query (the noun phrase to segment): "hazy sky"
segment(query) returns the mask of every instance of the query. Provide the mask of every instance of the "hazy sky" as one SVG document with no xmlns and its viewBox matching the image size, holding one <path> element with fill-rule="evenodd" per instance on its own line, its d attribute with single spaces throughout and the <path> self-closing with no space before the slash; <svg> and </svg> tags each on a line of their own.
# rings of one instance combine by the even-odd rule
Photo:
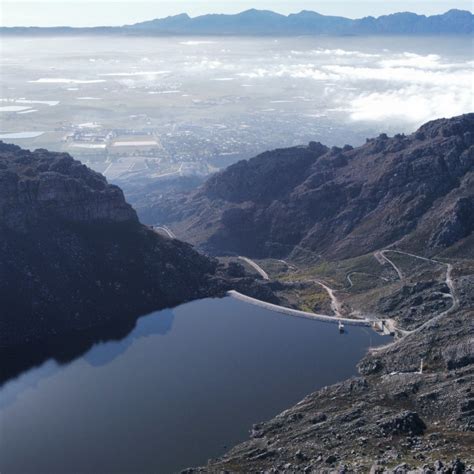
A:
<svg viewBox="0 0 474 474">
<path fill-rule="evenodd" d="M 286 14 L 299 11 L 303 9 L 312 10 L 325 14 L 340 15 L 354 18 L 370 15 L 377 16 L 398 11 L 412 11 L 417 13 L 430 14 L 440 13 L 453 8 L 473 10 L 473 2 L 469 0 L 325 0 L 321 1 L 311 0 L 152 0 L 145 1 L 117 0 L 46 0 L 0 0 L 0 24 L 10 26 L 16 25 L 27 26 L 35 25 L 40 26 L 69 25 L 73 26 L 120 25 L 186 12 L 193 16 L 209 13 L 235 13 L 249 8 L 268 9 Z"/>
</svg>

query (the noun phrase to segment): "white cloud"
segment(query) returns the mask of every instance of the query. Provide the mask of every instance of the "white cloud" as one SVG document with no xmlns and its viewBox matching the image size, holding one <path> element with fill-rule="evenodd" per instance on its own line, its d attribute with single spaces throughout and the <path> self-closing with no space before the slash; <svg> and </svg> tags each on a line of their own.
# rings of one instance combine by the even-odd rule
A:
<svg viewBox="0 0 474 474">
<path fill-rule="evenodd" d="M 40 79 L 29 81 L 27 82 L 34 83 L 40 83 L 61 84 L 90 84 L 107 82 L 104 80 L 82 80 L 62 78 L 40 78 Z"/>
<path fill-rule="evenodd" d="M 183 41 L 178 44 L 182 44 L 180 45 L 194 46 L 203 45 L 216 44 L 216 42 L 214 41 L 195 41 L 191 40 L 189 41 Z"/>
<path fill-rule="evenodd" d="M 25 111 L 29 109 L 31 109 L 31 107 L 17 106 L 0 106 L 0 112 L 18 112 Z"/>
<path fill-rule="evenodd" d="M 141 71 L 127 72 L 107 73 L 99 74 L 99 76 L 125 77 L 146 76 L 152 77 L 157 75 L 161 75 L 170 73 L 171 72 L 166 70 L 163 70 L 159 71 Z"/>
<path fill-rule="evenodd" d="M 441 56 L 434 54 L 429 54 L 425 56 L 413 53 L 406 52 L 389 59 L 384 59 L 379 62 L 380 66 L 385 67 L 412 67 L 417 68 L 438 69 L 443 67 L 441 61 Z"/>
<path fill-rule="evenodd" d="M 396 90 L 363 94 L 353 98 L 350 102 L 350 116 L 353 121 L 378 121 L 387 120 L 408 122 L 419 125 L 427 121 L 441 116 L 449 117 L 473 111 L 473 97 L 470 90 L 456 87 L 434 87 L 428 88 L 415 85 Z"/>
<path fill-rule="evenodd" d="M 305 64 L 287 65 L 281 64 L 272 68 L 258 68 L 249 72 L 237 73 L 238 76 L 257 79 L 258 78 L 269 78 L 273 77 L 277 78 L 282 77 L 289 77 L 297 79 L 329 80 L 332 76 L 320 70 L 312 64 Z"/>
<path fill-rule="evenodd" d="M 291 53 L 296 56 L 308 56 L 306 55 L 320 56 L 339 57 L 348 58 L 352 57 L 357 58 L 378 58 L 381 56 L 379 54 L 369 53 L 365 53 L 360 51 L 346 50 L 338 48 L 336 49 L 317 49 L 309 51 L 304 51 L 292 50 Z"/>
<path fill-rule="evenodd" d="M 259 67 L 249 71 L 238 73 L 238 76 L 256 79 L 260 78 L 287 77 L 298 79 L 331 80 L 339 83 L 344 81 L 350 83 L 357 81 L 385 81 L 389 83 L 441 85 L 451 86 L 455 84 L 461 87 L 471 87 L 473 82 L 473 61 L 456 64 L 444 63 L 438 54 L 421 55 L 410 53 L 406 53 L 390 56 L 380 61 L 378 55 L 372 55 L 377 60 L 365 61 L 360 66 L 359 56 L 366 54 L 355 51 L 333 50 L 321 50 L 325 52 L 332 52 L 327 56 L 333 58 L 333 54 L 351 59 L 343 64 L 328 64 L 323 62 L 311 63 L 282 64 L 270 67 Z"/>
<path fill-rule="evenodd" d="M 202 57 L 198 58 L 194 56 L 188 56 L 187 61 L 183 63 L 184 70 L 190 73 L 199 72 L 203 72 L 205 73 L 210 70 L 219 70 L 225 72 L 233 72 L 236 70 L 237 66 L 233 64 L 227 63 L 217 59 L 210 59 L 207 57 Z"/>
<path fill-rule="evenodd" d="M 350 116 L 353 121 L 378 121 L 382 120 L 403 121 L 418 125 L 440 116 L 450 117 L 474 110 L 474 102 L 473 61 L 468 61 L 464 63 L 452 64 L 444 62 L 441 56 L 433 54 L 421 55 L 405 52 L 379 61 L 371 67 L 366 67 L 331 65 L 325 66 L 324 70 L 337 75 L 340 82 L 361 83 L 367 91 L 356 91 L 346 88 L 347 94 L 342 93 L 336 98 L 339 102 L 350 105 Z M 386 90 L 373 91 L 374 81 L 389 86 Z"/>
<path fill-rule="evenodd" d="M 385 81 L 395 83 L 411 83 L 422 84 L 445 85 L 451 85 L 455 84 L 464 87 L 471 87 L 473 79 L 473 73 L 472 69 L 463 69 L 455 71 L 438 70 L 408 67 L 363 67 L 351 66 L 327 65 L 322 68 L 339 80 L 356 81 L 365 80 Z"/>
<path fill-rule="evenodd" d="M 338 49 L 322 49 L 310 51 L 292 51 L 288 63 L 271 65 L 267 62 L 253 69 L 238 73 L 237 76 L 257 80 L 269 78 L 287 78 L 325 82 L 319 90 L 328 106 L 326 112 L 343 113 L 355 121 L 373 121 L 390 120 L 418 125 L 440 116 L 453 116 L 474 110 L 474 89 L 473 74 L 474 62 L 470 60 L 456 63 L 446 61 L 439 54 L 392 53 L 386 50 L 383 55 Z M 297 62 L 304 58 L 308 59 L 312 62 Z"/>
</svg>

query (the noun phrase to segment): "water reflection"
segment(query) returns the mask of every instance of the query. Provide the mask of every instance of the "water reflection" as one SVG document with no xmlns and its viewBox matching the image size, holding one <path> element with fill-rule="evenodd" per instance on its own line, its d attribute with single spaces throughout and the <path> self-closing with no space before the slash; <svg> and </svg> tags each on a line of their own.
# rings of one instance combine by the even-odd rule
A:
<svg viewBox="0 0 474 474">
<path fill-rule="evenodd" d="M 118 335 L 127 328 L 123 325 L 116 333 L 115 341 L 108 338 L 89 340 L 87 352 L 80 356 L 78 350 L 86 350 L 85 342 L 74 346 L 58 345 L 59 352 L 44 360 L 36 367 L 19 372 L 0 389 L 0 414 L 2 433 L 0 448 L 0 472 L 70 472 L 72 466 L 76 472 L 175 472 L 188 466 L 205 464 L 208 458 L 222 454 L 226 448 L 246 439 L 252 424 L 274 416 L 312 391 L 355 374 L 357 363 L 370 345 L 385 344 L 388 340 L 362 328 L 350 327 L 341 336 L 336 325 L 285 316 L 229 298 L 200 300 L 140 318 L 126 337 Z"/>
<path fill-rule="evenodd" d="M 119 341 L 105 342 L 95 345 L 83 358 L 93 366 L 99 366 L 107 364 L 126 351 L 129 346 L 137 339 L 156 334 L 165 335 L 170 331 L 172 326 L 174 315 L 172 310 L 168 309 L 160 312 L 159 318 L 150 318 L 145 317 L 138 320 L 135 328 L 129 337 Z"/>
<path fill-rule="evenodd" d="M 99 328 L 97 332 L 90 331 L 72 338 L 66 338 L 63 342 L 55 341 L 45 341 L 44 348 L 38 344 L 32 347 L 22 346 L 8 352 L 4 351 L 8 358 L 2 358 L 2 378 L 0 404 L 1 409 L 14 402 L 18 395 L 24 390 L 36 387 L 41 380 L 54 374 L 67 364 L 84 354 L 83 360 L 88 362 L 90 366 L 97 367 L 108 364 L 125 352 L 132 345 L 135 340 L 152 335 L 165 335 L 171 330 L 174 316 L 172 309 L 161 310 L 159 318 L 147 317 L 140 318 L 135 325 L 125 325 L 111 326 Z M 35 366 L 37 370 L 28 370 Z M 131 332 L 130 337 L 126 336 Z"/>
<path fill-rule="evenodd" d="M 90 356 L 92 365 L 99 364 L 101 359 L 107 362 L 122 353 L 131 343 L 133 339 L 146 336 L 152 334 L 165 334 L 171 329 L 173 318 L 173 311 L 168 309 L 160 312 L 160 318 L 152 320 L 141 318 L 137 323 L 133 320 L 119 319 L 112 324 L 98 327 L 72 335 L 59 338 L 43 340 L 39 343 L 34 343 L 0 351 L 0 388 L 7 382 L 30 368 L 39 366 L 49 359 L 52 359 L 61 365 L 66 364 L 83 354 L 94 348 Z M 134 335 L 132 339 L 124 339 L 132 330 Z"/>
</svg>

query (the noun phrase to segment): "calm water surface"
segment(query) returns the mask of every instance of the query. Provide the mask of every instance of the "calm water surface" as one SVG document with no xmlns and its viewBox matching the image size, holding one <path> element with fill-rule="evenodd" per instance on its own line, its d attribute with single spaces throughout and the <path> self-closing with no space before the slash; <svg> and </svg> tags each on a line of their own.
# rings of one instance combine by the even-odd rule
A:
<svg viewBox="0 0 474 474">
<path fill-rule="evenodd" d="M 252 424 L 272 417 L 320 387 L 339 381 L 356 373 L 356 364 L 370 346 L 379 345 L 388 341 L 365 328 L 349 327 L 347 334 L 340 335 L 335 325 L 284 316 L 231 298 L 208 299 L 186 304 L 171 310 L 160 311 L 139 319 L 134 330 L 123 340 L 97 344 L 82 356 L 65 365 L 50 360 L 5 383 L 0 390 L 0 473 L 20 473 L 174 472 L 191 465 L 201 465 L 247 437 Z"/>
</svg>

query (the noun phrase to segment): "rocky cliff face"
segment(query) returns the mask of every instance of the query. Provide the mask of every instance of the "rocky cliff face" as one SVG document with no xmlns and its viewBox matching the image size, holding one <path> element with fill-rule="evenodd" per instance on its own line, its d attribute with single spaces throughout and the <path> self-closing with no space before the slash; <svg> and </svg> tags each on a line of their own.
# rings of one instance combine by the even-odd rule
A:
<svg viewBox="0 0 474 474">
<path fill-rule="evenodd" d="M 212 252 L 235 252 L 258 257 L 273 256 L 284 257 L 300 247 L 328 258 L 342 258 L 360 255 L 404 239 L 414 247 L 421 246 L 433 249 L 450 246 L 471 234 L 474 226 L 473 207 L 474 157 L 474 113 L 462 116 L 430 122 L 410 136 L 399 135 L 392 138 L 382 135 L 355 149 L 349 146 L 329 149 L 315 142 L 306 146 L 268 152 L 248 161 L 242 161 L 211 177 L 196 193 L 162 202 L 138 211 L 146 215 L 167 222 L 178 234 Z"/>
<path fill-rule="evenodd" d="M 137 223 L 138 219 L 134 210 L 125 201 L 121 190 L 117 187 L 108 184 L 103 176 L 91 170 L 66 154 L 53 154 L 45 150 L 36 150 L 33 154 L 14 145 L 0 144 L 0 217 L 3 228 L 14 231 L 27 233 L 31 226 L 38 225 L 45 221 L 58 220 L 74 223 L 90 223 L 96 221 L 120 223 Z"/>
<path fill-rule="evenodd" d="M 178 304 L 191 299 L 212 295 L 220 295 L 232 287 L 242 285 L 252 292 L 253 282 L 245 277 L 238 283 L 223 273 L 217 262 L 198 253 L 188 244 L 162 237 L 139 223 L 136 213 L 125 201 L 121 189 L 107 183 L 104 177 L 94 172 L 65 154 L 51 153 L 45 150 L 27 151 L 15 146 L 0 143 L 0 298 L 2 313 L 0 320 L 0 347 L 76 331 L 123 318 L 135 317 L 153 310 Z"/>
</svg>

